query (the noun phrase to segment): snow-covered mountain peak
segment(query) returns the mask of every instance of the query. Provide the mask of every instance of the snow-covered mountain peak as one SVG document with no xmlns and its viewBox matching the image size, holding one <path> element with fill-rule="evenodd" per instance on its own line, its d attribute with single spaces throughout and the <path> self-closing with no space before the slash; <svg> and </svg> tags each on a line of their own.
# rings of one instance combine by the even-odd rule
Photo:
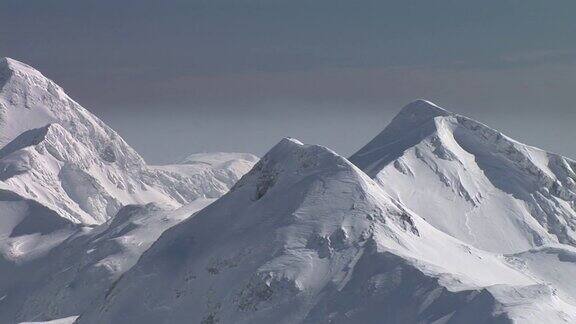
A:
<svg viewBox="0 0 576 324">
<path fill-rule="evenodd" d="M 283 161 L 284 164 L 290 164 L 293 162 L 299 162 L 303 163 L 307 162 L 302 160 L 303 154 L 309 153 L 310 158 L 317 158 L 328 157 L 341 158 L 337 153 L 325 147 L 317 145 L 311 145 L 305 144 L 294 138 L 287 137 L 280 141 L 266 153 L 262 159 L 262 163 Z M 303 167 L 306 165 L 301 165 L 299 166 Z"/>
<path fill-rule="evenodd" d="M 258 173 L 269 172 L 273 169 L 278 169 L 277 172 L 291 171 L 293 172 L 304 169 L 304 160 L 306 152 L 312 150 L 312 147 L 292 138 L 284 138 L 268 151 L 256 165 L 257 166 L 246 175 L 249 176 Z M 324 149 L 328 152 L 330 150 Z M 325 148 L 316 148 L 321 149 Z"/>
<path fill-rule="evenodd" d="M 420 142 L 425 138 L 436 133 L 441 132 L 441 129 L 448 127 L 452 121 L 455 121 L 458 115 L 448 111 L 427 100 L 420 99 L 410 103 L 402 108 L 399 112 L 384 129 L 384 130 L 352 156 L 350 160 L 370 176 L 374 176 L 382 166 L 399 157 L 404 151 Z"/>
<path fill-rule="evenodd" d="M 44 76 L 38 71 L 32 67 L 24 63 L 8 57 L 0 58 L 0 80 L 6 80 L 10 76 L 14 74 L 21 76 L 27 75 L 39 78 L 44 78 Z M 3 85 L 0 81 L 0 87 Z"/>
<path fill-rule="evenodd" d="M 477 121 L 445 110 L 423 101 L 418 101 L 404 108 L 381 133 L 351 157 L 351 161 L 373 178 L 392 196 L 398 199 L 438 228 L 454 236 L 483 249 L 501 252 L 515 252 L 539 245 L 558 242 L 576 244 L 576 162 L 566 158 L 520 143 Z"/>
<path fill-rule="evenodd" d="M 395 135 L 399 135 L 403 136 L 415 132 L 423 133 L 424 129 L 432 129 L 436 127 L 435 122 L 440 118 L 456 115 L 427 100 L 420 99 L 410 103 L 402 108 L 380 135 L 374 139 L 375 144 L 386 140 Z"/>
<path fill-rule="evenodd" d="M 306 150 L 309 146 L 304 144 L 296 139 L 287 137 L 282 139 L 266 153 L 262 159 L 262 163 L 269 161 L 282 161 L 287 158 L 298 152 L 302 152 Z"/>
<path fill-rule="evenodd" d="M 424 122 L 438 116 L 445 116 L 452 115 L 452 113 L 431 102 L 427 100 L 422 99 L 418 99 L 410 103 L 403 107 L 394 119 L 397 122 L 404 121 L 408 121 L 415 124 Z"/>
<path fill-rule="evenodd" d="M 22 62 L 6 57 L 0 60 L 0 93 L 5 101 L 1 107 L 6 115 L 9 109 L 19 108 L 31 110 L 37 115 L 50 114 L 50 110 L 57 108 L 54 104 L 59 100 L 69 99 L 61 87 L 51 80 L 44 76 L 41 72 Z M 40 126 L 44 126 L 39 124 L 43 119 L 30 121 Z M 6 136 L 6 131 L 3 131 L 1 135 Z M 48 120 L 50 116 L 43 116 Z M 29 118 L 34 115 L 28 115 Z M 5 141 L 6 139 L 0 138 Z"/>
<path fill-rule="evenodd" d="M 154 167 L 148 166 L 139 154 L 114 131 L 94 115 L 70 98 L 59 86 L 28 65 L 5 57 L 0 65 L 0 178 L 8 189 L 28 199 L 32 199 L 52 209 L 65 218 L 75 223 L 94 224 L 102 223 L 114 215 L 123 205 L 156 202 L 178 207 L 201 197 L 214 198 L 221 196 L 233 185 L 238 178 L 250 169 L 257 159 L 250 155 L 203 157 L 208 163 L 193 162 L 194 158 L 188 159 L 190 163 L 170 166 Z"/>
<path fill-rule="evenodd" d="M 144 164 L 143 159 L 115 132 L 95 116 L 74 101 L 56 84 L 31 67 L 15 60 L 6 58 L 0 70 L 0 80 L 3 80 L 0 89 L 0 147 L 8 143 L 25 131 L 43 127 L 49 124 L 59 124 L 70 132 L 81 143 L 97 155 L 108 157 L 114 152 L 118 155 L 113 161 L 123 168 L 128 168 Z"/>
<path fill-rule="evenodd" d="M 348 172 L 356 177 L 365 177 L 365 175 L 347 160 L 328 148 L 317 145 L 307 145 L 293 138 L 284 138 L 264 155 L 251 171 L 246 174 L 234 187 L 232 190 L 248 185 L 255 187 L 255 192 L 252 199 L 257 200 L 266 194 L 268 190 L 281 184 L 284 186 L 292 185 L 304 178 L 314 175 L 335 173 L 341 171 Z"/>
<path fill-rule="evenodd" d="M 296 145 L 301 146 L 305 145 L 302 142 L 297 139 L 290 137 L 284 137 L 277 145 L 278 147 L 285 146 Z"/>
<path fill-rule="evenodd" d="M 310 145 L 306 145 L 294 138 L 288 137 L 283 138 L 266 153 L 262 159 L 266 161 L 282 160 L 286 157 L 298 151 L 302 151 L 306 149 Z"/>
</svg>

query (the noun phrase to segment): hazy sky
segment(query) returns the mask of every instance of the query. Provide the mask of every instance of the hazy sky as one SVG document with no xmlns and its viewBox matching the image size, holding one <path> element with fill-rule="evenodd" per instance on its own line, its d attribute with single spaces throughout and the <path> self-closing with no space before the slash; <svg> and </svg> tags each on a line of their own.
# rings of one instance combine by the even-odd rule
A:
<svg viewBox="0 0 576 324">
<path fill-rule="evenodd" d="M 33 65 L 66 89 L 67 93 L 114 128 L 150 162 L 163 163 L 177 160 L 190 153 L 205 151 L 245 151 L 262 154 L 282 137 L 293 136 L 305 142 L 325 145 L 345 155 L 351 154 L 379 132 L 402 106 L 418 97 L 428 99 L 450 110 L 478 119 L 524 142 L 576 158 L 576 152 L 576 1 L 532 0 L 371 1 L 353 0 L 203 0 L 170 1 L 130 0 L 0 0 L 0 56 L 8 56 Z"/>
</svg>

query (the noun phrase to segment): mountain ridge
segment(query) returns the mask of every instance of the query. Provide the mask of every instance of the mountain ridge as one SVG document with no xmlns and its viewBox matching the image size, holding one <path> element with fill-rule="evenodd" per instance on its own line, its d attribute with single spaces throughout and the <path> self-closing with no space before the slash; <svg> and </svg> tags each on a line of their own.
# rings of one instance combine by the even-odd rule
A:
<svg viewBox="0 0 576 324">
<path fill-rule="evenodd" d="M 574 307 L 555 297 L 553 290 L 540 281 L 505 262 L 502 257 L 476 249 L 436 229 L 389 196 L 371 179 L 345 158 L 322 146 L 305 144 L 293 139 L 282 139 L 227 194 L 191 218 L 165 232 L 100 303 L 101 307 L 92 309 L 78 318 L 79 323 L 136 321 L 144 323 L 190 321 L 250 323 L 326 323 L 331 321 L 377 323 L 384 317 L 396 322 L 433 322 L 447 319 L 446 323 L 470 322 L 475 323 L 505 321 L 517 318 L 517 303 L 527 306 L 534 322 L 546 318 L 560 319 L 564 310 L 574 311 Z M 132 303 L 131 296 L 145 296 L 137 306 Z M 540 298 L 543 302 L 527 298 L 524 294 Z M 523 292 L 514 298 L 511 291 Z"/>
<path fill-rule="evenodd" d="M 576 198 L 576 161 L 520 143 L 485 125 L 466 117 L 451 113 L 429 114 L 413 123 L 410 117 L 414 107 L 409 105 L 386 128 L 364 147 L 350 157 L 351 161 L 373 178 L 389 193 L 426 218 L 439 228 L 465 241 L 483 248 L 500 252 L 513 252 L 548 243 L 560 242 L 573 245 L 575 236 Z M 504 246 L 498 243 L 490 246 L 489 233 L 500 233 L 502 243 L 513 239 Z M 474 238 L 478 231 L 485 231 L 484 239 Z M 489 220 L 481 215 L 493 215 Z M 416 108 L 422 106 L 423 102 L 417 102 Z M 486 225 L 493 226 L 491 230 L 486 230 Z M 436 111 L 436 106 L 426 105 Z"/>
<path fill-rule="evenodd" d="M 220 165 L 208 166 L 176 165 L 156 167 L 147 165 L 142 157 L 123 140 L 117 133 L 88 111 L 73 100 L 57 85 L 32 67 L 12 59 L 6 58 L 0 64 L 0 167 L 0 179 L 15 192 L 27 198 L 35 200 L 58 212 L 63 217 L 74 222 L 89 225 L 101 224 L 116 214 L 123 205 L 153 202 L 165 203 L 176 208 L 188 203 L 199 197 L 214 198 L 223 194 L 245 172 L 258 160 L 252 155 L 232 155 Z"/>
</svg>

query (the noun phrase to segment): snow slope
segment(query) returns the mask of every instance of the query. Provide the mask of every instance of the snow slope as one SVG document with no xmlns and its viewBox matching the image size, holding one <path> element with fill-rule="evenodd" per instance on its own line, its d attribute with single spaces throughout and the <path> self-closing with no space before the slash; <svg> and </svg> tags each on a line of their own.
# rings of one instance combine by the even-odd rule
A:
<svg viewBox="0 0 576 324">
<path fill-rule="evenodd" d="M 3 274 L 0 278 L 0 284 L 8 280 L 9 276 L 5 271 L 3 267 L 11 263 L 25 262 L 27 260 L 40 256 L 67 238 L 70 232 L 76 229 L 76 225 L 64 219 L 54 211 L 34 201 L 22 197 L 8 190 L 4 190 L 0 186 L 0 273 Z"/>
<path fill-rule="evenodd" d="M 26 321 L 45 321 L 76 316 L 93 306 L 94 300 L 103 297 L 123 273 L 132 267 L 141 255 L 165 230 L 196 213 L 214 200 L 201 198 L 184 207 L 174 210 L 169 206 L 164 206 L 152 203 L 145 205 L 134 205 L 123 207 L 113 219 L 92 229 L 84 227 L 70 232 L 64 241 L 53 247 L 45 254 L 27 262 L 7 263 L 2 271 L 5 280 L 0 280 L 0 290 L 3 296 L 0 306 L 0 322 L 4 323 Z"/>
<path fill-rule="evenodd" d="M 427 101 L 420 100 L 406 106 L 378 136 L 352 156 L 350 160 L 375 180 L 384 190 L 414 211 L 435 227 L 476 247 L 490 251 L 510 253 L 518 252 L 542 245 L 560 243 L 576 245 L 576 161 L 522 144 L 485 125 L 473 120 L 447 111 Z"/>
<path fill-rule="evenodd" d="M 121 207 L 130 204 L 141 204 L 156 202 L 178 207 L 199 198 L 217 198 L 227 191 L 241 175 L 248 171 L 257 159 L 249 154 L 216 154 L 212 159 L 221 159 L 221 164 L 194 164 L 193 156 L 186 165 L 155 167 L 146 165 L 143 159 L 115 132 L 92 114 L 68 97 L 60 87 L 29 66 L 8 58 L 0 60 L 0 180 L 7 188 L 25 198 L 34 200 L 55 211 L 64 218 L 72 222 L 88 225 L 101 224 L 117 213 Z M 209 159 L 209 154 L 202 158 Z"/>
<path fill-rule="evenodd" d="M 324 147 L 305 145 L 293 139 L 284 139 L 278 144 L 224 196 L 191 218 L 166 231 L 106 295 L 99 307 L 94 307 L 78 318 L 78 323 L 273 323 L 480 323 L 503 323 L 515 320 L 529 323 L 576 321 L 576 308 L 556 293 L 554 288 L 528 271 L 521 271 L 504 256 L 476 249 L 438 230 L 391 198 L 370 178 L 344 158 Z"/>
</svg>

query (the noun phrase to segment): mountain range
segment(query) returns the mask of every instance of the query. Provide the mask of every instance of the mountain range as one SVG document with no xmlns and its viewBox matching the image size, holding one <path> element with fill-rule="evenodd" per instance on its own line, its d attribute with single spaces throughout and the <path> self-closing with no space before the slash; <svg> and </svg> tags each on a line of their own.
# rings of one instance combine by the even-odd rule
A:
<svg viewBox="0 0 576 324">
<path fill-rule="evenodd" d="M 576 161 L 516 141 L 482 123 L 448 111 L 428 101 L 418 100 L 405 106 L 383 131 L 348 159 L 323 146 L 304 144 L 293 138 L 284 138 L 260 159 L 248 153 L 199 153 L 171 165 L 151 166 L 114 131 L 66 95 L 59 86 L 28 65 L 6 57 L 0 63 L 0 323 L 40 322 L 67 323 L 538 323 L 575 323 L 576 319 Z"/>
</svg>

